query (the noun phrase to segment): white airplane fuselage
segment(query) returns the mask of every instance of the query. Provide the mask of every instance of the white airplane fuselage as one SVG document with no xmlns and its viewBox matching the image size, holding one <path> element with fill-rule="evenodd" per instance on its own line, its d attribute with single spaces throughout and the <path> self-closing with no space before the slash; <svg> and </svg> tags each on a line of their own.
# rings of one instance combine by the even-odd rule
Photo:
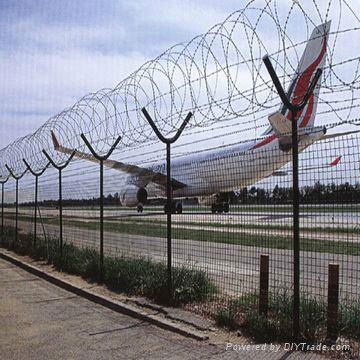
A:
<svg viewBox="0 0 360 360">
<path fill-rule="evenodd" d="M 218 193 L 236 190 L 255 183 L 264 178 L 269 176 L 289 162 L 292 158 L 292 151 L 281 151 L 279 144 L 279 139 L 273 136 L 261 140 L 253 140 L 237 145 L 230 146 L 220 150 L 211 151 L 201 154 L 187 156 L 177 159 L 172 160 L 171 165 L 171 177 L 183 183 L 187 184 L 187 186 L 173 191 L 173 197 L 180 198 L 198 196 L 209 196 Z M 301 137 L 298 142 L 299 152 L 303 151 L 309 146 L 324 136 L 324 130 L 317 130 L 308 135 Z M 166 173 L 166 164 L 163 162 L 148 167 L 155 171 Z M 148 191 L 149 197 L 163 197 L 165 193 L 164 189 Z"/>
<path fill-rule="evenodd" d="M 291 136 L 293 123 L 291 111 L 282 104 L 277 112 L 268 115 L 269 126 L 264 133 L 265 138 L 241 143 L 221 149 L 186 156 L 171 160 L 171 178 L 174 198 L 199 197 L 210 203 L 209 199 L 213 199 L 215 194 L 237 190 L 257 182 L 271 175 L 282 175 L 277 171 L 292 159 L 291 144 Z M 137 211 L 142 211 L 142 204 L 149 198 L 164 197 L 167 179 L 165 162 L 156 163 L 146 167 L 115 160 L 106 159 L 103 165 L 129 175 L 125 187 L 120 191 L 121 202 L 126 206 L 139 206 Z M 306 45 L 296 70 L 293 75 L 286 94 L 291 104 L 300 104 L 306 95 L 318 70 L 323 70 L 326 60 L 327 42 L 330 30 L 330 20 L 314 28 Z M 298 133 L 298 147 L 300 152 L 324 136 L 325 130 L 314 126 L 320 90 L 320 86 L 313 86 L 311 94 L 307 98 L 307 102 L 296 114 Z M 55 150 L 93 162 L 98 163 L 98 159 L 91 154 L 86 153 L 66 147 L 60 144 L 52 130 L 52 138 Z"/>
</svg>

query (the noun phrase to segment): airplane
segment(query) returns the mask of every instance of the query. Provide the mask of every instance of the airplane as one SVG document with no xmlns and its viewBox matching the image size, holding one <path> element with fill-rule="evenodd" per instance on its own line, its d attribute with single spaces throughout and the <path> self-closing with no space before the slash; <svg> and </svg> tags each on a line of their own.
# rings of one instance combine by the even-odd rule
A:
<svg viewBox="0 0 360 360">
<path fill-rule="evenodd" d="M 229 212 L 229 203 L 221 200 L 221 193 L 232 191 L 251 185 L 268 176 L 283 176 L 289 174 L 278 170 L 292 160 L 291 151 L 292 147 L 291 134 L 291 113 L 284 105 L 279 110 L 268 117 L 270 125 L 261 138 L 247 141 L 240 144 L 236 144 L 220 150 L 214 150 L 199 154 L 186 156 L 172 160 L 171 170 L 172 174 L 171 182 L 174 201 L 171 212 L 182 213 L 182 198 L 197 197 L 201 205 L 211 205 L 211 212 Z M 159 162 L 146 167 L 141 167 L 136 165 L 109 159 L 104 161 L 104 166 L 127 173 L 128 177 L 124 187 L 120 192 L 120 202 L 127 207 L 137 207 L 137 212 L 142 212 L 144 203 L 151 198 L 164 198 L 166 186 L 165 162 Z M 331 20 L 314 28 L 303 53 L 287 92 L 292 102 L 300 102 L 304 95 L 316 70 L 325 67 L 327 44 L 330 28 Z M 349 134 L 358 131 L 349 131 L 345 133 L 333 135 L 326 135 L 326 128 L 314 126 L 320 86 L 316 86 L 307 104 L 301 113 L 297 113 L 298 131 L 298 141 L 299 153 L 317 141 L 327 138 Z M 74 150 L 60 145 L 54 133 L 51 133 L 55 150 L 62 153 L 71 154 Z M 92 155 L 75 150 L 75 156 L 92 162 L 99 162 Z M 341 156 L 323 167 L 338 165 Z"/>
</svg>

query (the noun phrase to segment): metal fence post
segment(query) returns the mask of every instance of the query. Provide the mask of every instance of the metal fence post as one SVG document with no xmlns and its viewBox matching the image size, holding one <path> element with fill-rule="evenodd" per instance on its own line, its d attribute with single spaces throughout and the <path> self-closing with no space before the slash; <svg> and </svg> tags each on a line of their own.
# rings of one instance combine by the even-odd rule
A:
<svg viewBox="0 0 360 360">
<path fill-rule="evenodd" d="M 322 73 L 322 69 L 317 69 L 315 74 L 302 100 L 297 103 L 292 103 L 290 98 L 285 93 L 268 56 L 267 55 L 262 59 L 265 65 L 283 103 L 290 112 L 291 110 L 292 132 L 292 151 L 293 173 L 293 248 L 294 262 L 293 275 L 294 281 L 293 316 L 293 336 L 295 341 L 299 338 L 300 320 L 300 248 L 299 225 L 299 201 L 300 197 L 299 190 L 298 163 L 298 136 L 297 113 L 303 109 L 306 105 Z"/>
<path fill-rule="evenodd" d="M 15 235 L 15 243 L 17 243 L 18 237 L 18 202 L 19 198 L 18 193 L 18 184 L 19 180 L 18 179 L 14 179 L 16 180 L 16 194 L 15 207 L 16 205 L 15 212 L 15 230 L 16 228 Z"/>
<path fill-rule="evenodd" d="M 2 203 L 1 208 L 2 212 L 1 227 L 1 239 L 2 245 L 4 241 L 3 237 L 4 239 L 4 184 L 6 183 L 2 182 L 1 185 L 2 183 Z"/>
<path fill-rule="evenodd" d="M 266 316 L 268 314 L 269 292 L 269 255 L 267 254 L 261 254 L 260 257 L 260 276 L 259 303 L 259 313 Z"/>
<path fill-rule="evenodd" d="M 35 178 L 35 185 L 34 204 L 34 234 L 33 247 L 36 248 L 37 232 L 37 218 L 38 200 L 38 178 L 43 174 L 50 164 L 50 162 L 48 162 L 46 166 L 43 169 L 43 170 L 37 173 L 32 170 L 32 169 L 25 159 L 23 159 L 23 161 L 27 168 L 30 172 Z"/>
<path fill-rule="evenodd" d="M 103 165 L 104 161 L 108 159 L 111 155 L 117 146 L 121 139 L 121 136 L 118 137 L 106 155 L 102 156 L 96 153 L 94 149 L 90 143 L 87 139 L 84 134 L 81 134 L 81 137 L 88 148 L 94 157 L 100 164 L 100 190 L 99 188 L 100 196 L 100 220 L 99 218 L 100 224 L 100 280 L 103 280 L 104 251 L 103 250 L 104 229 L 103 218 L 104 201 L 103 186 Z"/>
<path fill-rule="evenodd" d="M 334 263 L 330 263 L 328 267 L 328 296 L 327 319 L 327 337 L 330 342 L 335 343 L 338 336 L 338 330 L 339 324 L 338 326 L 339 310 L 339 264 Z"/>
<path fill-rule="evenodd" d="M 43 149 L 42 151 L 48 160 L 52 165 L 52 166 L 58 170 L 59 180 L 59 196 L 58 200 L 59 212 L 59 237 L 60 245 L 59 243 L 60 250 L 60 254 L 62 257 L 63 245 L 63 235 L 62 204 L 62 170 L 66 168 L 72 159 L 76 152 L 76 150 L 73 151 L 67 161 L 61 165 L 57 165 L 46 151 Z"/>
<path fill-rule="evenodd" d="M 167 272 L 168 276 L 167 283 L 169 294 L 169 300 L 172 296 L 172 234 L 172 217 L 172 192 L 171 169 L 171 144 L 177 141 L 184 129 L 187 124 L 192 116 L 190 111 L 175 135 L 171 138 L 165 138 L 160 132 L 152 119 L 145 108 L 142 108 L 142 112 L 159 139 L 161 141 L 166 144 L 166 159 L 167 181 L 166 189 L 167 201 L 166 208 L 167 206 Z"/>
<path fill-rule="evenodd" d="M 62 197 L 62 169 L 59 169 L 58 174 L 59 178 L 58 183 L 58 197 L 59 217 L 59 221 L 60 225 L 59 229 L 60 233 L 60 254 L 62 257 L 63 247 L 63 216 Z"/>
<path fill-rule="evenodd" d="M 1 212 L 1 242 L 3 245 L 4 241 L 4 188 L 6 181 L 7 183 L 8 177 L 6 180 L 1 182 L 2 188 L 1 192 L 2 194 Z"/>
<path fill-rule="evenodd" d="M 104 228 L 103 224 L 104 204 L 103 181 L 103 162 L 101 159 L 100 164 L 100 205 L 100 255 L 100 265 L 101 263 L 100 270 L 100 278 L 103 279 L 103 236 Z"/>
<path fill-rule="evenodd" d="M 24 176 L 27 171 L 27 168 L 21 175 L 15 176 L 15 175 L 7 164 L 5 164 L 5 166 L 10 174 L 15 180 L 16 182 L 15 207 L 15 243 L 17 243 L 18 237 L 18 202 L 19 198 L 18 193 L 18 183 L 20 179 Z"/>
</svg>

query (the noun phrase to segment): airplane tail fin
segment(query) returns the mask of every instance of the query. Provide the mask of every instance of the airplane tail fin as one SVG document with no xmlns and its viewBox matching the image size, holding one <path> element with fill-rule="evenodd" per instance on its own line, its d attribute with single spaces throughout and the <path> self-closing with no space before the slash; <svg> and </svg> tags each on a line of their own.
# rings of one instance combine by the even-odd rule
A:
<svg viewBox="0 0 360 360">
<path fill-rule="evenodd" d="M 309 40 L 307 43 L 293 78 L 287 91 L 287 95 L 292 103 L 300 103 L 304 96 L 317 69 L 323 69 L 326 59 L 327 42 L 330 29 L 331 21 L 329 21 L 314 28 Z M 298 122 L 298 128 L 312 128 L 314 124 L 320 89 L 320 86 L 316 86 L 307 104 L 303 110 L 297 114 Z M 281 106 L 280 112 L 286 119 L 291 120 L 291 113 L 285 106 Z M 264 134 L 270 134 L 273 129 L 271 125 Z"/>
</svg>

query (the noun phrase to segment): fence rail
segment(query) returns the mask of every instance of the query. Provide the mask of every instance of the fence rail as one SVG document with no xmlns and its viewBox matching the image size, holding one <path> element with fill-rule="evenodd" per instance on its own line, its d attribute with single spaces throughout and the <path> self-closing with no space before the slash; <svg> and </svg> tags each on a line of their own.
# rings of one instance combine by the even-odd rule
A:
<svg viewBox="0 0 360 360">
<path fill-rule="evenodd" d="M 293 3 L 279 11 L 276 1 L 257 7 L 250 1 L 243 10 L 234 12 L 223 22 L 185 44 L 174 46 L 155 59 L 146 63 L 112 90 L 102 90 L 84 97 L 71 107 L 50 119 L 34 133 L 19 139 L 0 151 L 1 209 L 1 244 L 26 250 L 31 240 L 33 252 L 42 246 L 48 259 L 65 262 L 70 243 L 72 251 L 87 249 L 81 256 L 99 256 L 97 281 L 109 281 L 104 267 L 115 268 L 114 257 L 143 258 L 137 265 L 142 269 L 134 276 L 134 264 L 128 263 L 127 281 L 153 276 L 160 262 L 161 275 L 151 280 L 155 293 L 165 291 L 168 300 L 187 295 L 186 307 L 193 311 L 212 316 L 220 323 L 234 326 L 242 322 L 269 329 L 275 333 L 291 333 L 294 341 L 303 337 L 312 340 L 327 327 L 328 336 L 333 342 L 340 333 L 360 339 L 360 242 L 359 121 L 358 70 L 359 56 L 355 47 L 349 47 L 346 60 L 336 47 L 340 43 L 346 44 L 360 30 L 358 17 L 346 1 Z M 275 111 L 291 122 L 291 132 L 279 135 L 269 116 Z M 300 76 L 303 49 L 317 49 L 320 37 L 321 48 L 317 57 Z M 290 24 L 303 25 L 313 42 L 292 32 Z M 315 114 L 318 126 L 296 126 Z M 264 42 L 268 34 L 277 34 L 277 41 Z M 340 125 L 342 133 L 324 135 Z M 148 279 L 136 287 L 145 290 Z M 206 300 L 194 295 L 203 292 L 207 294 Z M 295 90 L 308 81 L 308 89 Z M 331 31 L 329 19 L 338 25 Z M 283 84 L 289 85 L 289 93 L 285 94 Z M 139 205 L 137 211 L 126 204 Z M 251 136 L 246 150 L 242 147 Z M 275 69 L 266 54 L 270 53 Z"/>
<path fill-rule="evenodd" d="M 293 275 L 293 228 L 291 175 L 268 177 L 235 193 L 231 192 L 222 195 L 228 197 L 230 204 L 229 213 L 212 213 L 210 205 L 204 205 L 199 197 L 183 199 L 183 214 L 172 214 L 172 268 L 182 267 L 204 271 L 218 289 L 206 303 L 188 303 L 187 308 L 203 314 L 216 314 L 227 302 L 246 301 L 248 307 L 257 306 L 261 293 L 261 256 L 267 255 L 268 261 L 268 300 L 270 308 L 273 294 L 291 299 L 294 288 Z M 36 216 L 38 238 L 60 238 L 59 208 L 63 208 L 63 240 L 65 244 L 74 244 L 78 247 L 99 249 L 99 230 L 103 237 L 103 251 L 105 256 L 143 257 L 166 263 L 169 255 L 167 243 L 167 216 L 164 212 L 164 201 L 150 200 L 141 214 L 134 209 L 120 205 L 120 198 L 116 192 L 119 182 L 113 169 L 104 168 L 104 190 L 103 228 L 100 227 L 100 200 L 98 195 L 99 181 L 97 177 L 89 177 L 78 169 L 83 160 L 71 161 L 63 171 L 63 190 L 62 205 L 58 198 L 56 169 L 52 168 L 39 177 L 37 213 L 34 207 L 35 193 L 32 174 L 24 175 L 19 187 L 18 200 L 16 204 L 16 184 L 10 179 L 4 185 L 2 228 L 17 226 L 20 234 L 34 234 L 34 224 Z M 299 266 L 300 270 L 300 300 L 327 302 L 329 290 L 329 266 L 335 263 L 339 270 L 339 307 L 350 307 L 357 302 L 360 295 L 360 228 L 359 224 L 360 204 L 360 185 L 358 181 L 360 156 L 358 135 L 354 134 L 313 144 L 299 156 L 300 206 L 299 210 L 300 240 Z M 243 167 L 231 157 L 225 167 L 234 175 L 234 179 L 243 175 Z M 227 179 L 227 174 L 220 171 L 224 168 L 219 165 L 209 176 L 218 184 Z M 337 166 L 327 166 L 339 153 L 339 149 L 344 156 Z M 247 164 L 254 160 L 252 152 L 243 154 L 243 159 Z M 268 151 L 258 151 L 257 156 L 269 158 Z M 199 169 L 194 168 L 191 178 L 196 182 Z M 300 330 L 304 308 L 300 303 Z M 251 171 L 255 173 L 262 170 L 255 164 Z"/>
</svg>

